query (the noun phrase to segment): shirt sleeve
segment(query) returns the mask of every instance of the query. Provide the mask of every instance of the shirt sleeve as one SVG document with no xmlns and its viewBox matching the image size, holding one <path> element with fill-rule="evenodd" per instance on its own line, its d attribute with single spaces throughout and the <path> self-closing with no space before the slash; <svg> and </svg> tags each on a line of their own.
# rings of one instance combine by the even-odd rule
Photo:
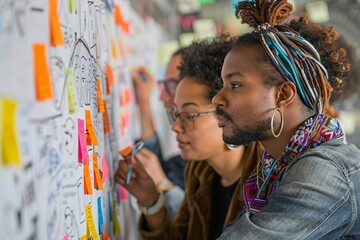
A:
<svg viewBox="0 0 360 240">
<path fill-rule="evenodd" d="M 277 187 L 269 198 L 266 206 L 259 213 L 253 214 L 246 211 L 241 212 L 235 220 L 229 224 L 219 239 L 223 240 L 242 239 L 337 239 L 348 227 L 351 216 L 351 203 L 350 199 L 351 189 L 349 181 L 346 177 L 344 172 L 334 162 L 318 153 L 308 155 L 290 165 L 282 177 L 277 183 Z"/>
<path fill-rule="evenodd" d="M 142 140 L 144 143 L 144 147 L 145 147 L 155 154 L 158 158 L 160 162 L 160 163 L 164 170 L 164 161 L 162 152 L 160 144 L 160 141 L 157 134 L 155 133 L 153 136 L 146 139 L 142 139 Z"/>
<path fill-rule="evenodd" d="M 165 205 L 168 210 L 170 215 L 172 219 L 174 219 L 179 210 L 179 209 L 184 198 L 184 190 L 182 189 L 178 186 L 174 185 L 172 188 L 164 193 L 165 199 Z"/>
</svg>

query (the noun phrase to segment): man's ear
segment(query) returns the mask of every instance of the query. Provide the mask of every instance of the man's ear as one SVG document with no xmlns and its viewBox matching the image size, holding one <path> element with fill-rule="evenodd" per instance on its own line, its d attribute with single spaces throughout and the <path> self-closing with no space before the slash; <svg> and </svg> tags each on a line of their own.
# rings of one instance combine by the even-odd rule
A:
<svg viewBox="0 0 360 240">
<path fill-rule="evenodd" d="M 294 83 L 290 82 L 291 81 L 287 81 L 277 86 L 277 97 L 276 95 L 277 102 L 277 106 L 280 107 L 284 107 L 290 104 L 295 98 L 297 94 L 297 89 Z"/>
</svg>

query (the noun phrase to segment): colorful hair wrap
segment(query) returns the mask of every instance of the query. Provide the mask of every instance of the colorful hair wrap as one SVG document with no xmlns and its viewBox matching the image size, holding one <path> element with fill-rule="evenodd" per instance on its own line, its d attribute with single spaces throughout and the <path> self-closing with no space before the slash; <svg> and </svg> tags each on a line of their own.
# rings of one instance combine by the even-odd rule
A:
<svg viewBox="0 0 360 240">
<path fill-rule="evenodd" d="M 258 32 L 260 37 L 260 41 L 266 52 L 277 69 L 281 74 L 285 80 L 293 82 L 296 86 L 299 95 L 304 104 L 318 114 L 323 112 L 323 103 L 328 102 L 329 96 L 328 92 L 332 90 L 328 80 L 328 72 L 322 64 L 319 54 L 312 44 L 305 39 L 298 33 L 289 27 L 280 24 L 290 15 L 293 6 L 285 0 L 275 0 L 271 1 L 261 0 L 247 0 L 239 3 L 236 14 L 241 16 L 244 20 Z M 321 89 L 320 93 L 315 89 Z M 326 85 L 323 87 L 318 87 L 321 85 Z"/>
</svg>

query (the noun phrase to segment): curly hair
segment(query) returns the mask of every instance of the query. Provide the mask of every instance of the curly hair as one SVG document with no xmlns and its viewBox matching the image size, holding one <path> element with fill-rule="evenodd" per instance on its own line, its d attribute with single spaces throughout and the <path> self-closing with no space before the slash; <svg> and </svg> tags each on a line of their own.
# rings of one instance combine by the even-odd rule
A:
<svg viewBox="0 0 360 240">
<path fill-rule="evenodd" d="M 271 72 L 265 80 L 265 84 L 272 86 L 277 85 L 285 81 L 292 81 L 297 87 L 298 94 L 306 106 L 313 111 L 321 113 L 328 106 L 330 98 L 330 94 L 333 89 L 336 93 L 341 92 L 345 81 L 350 71 L 350 64 L 347 63 L 346 52 L 343 48 L 339 48 L 337 42 L 340 36 L 333 27 L 322 26 L 311 22 L 307 17 L 302 17 L 297 20 L 293 20 L 288 26 L 282 24 L 290 14 L 293 6 L 285 0 L 258 0 L 254 1 L 246 1 L 240 2 L 237 6 L 235 14 L 237 18 L 242 18 L 242 23 L 246 23 L 255 29 L 255 30 L 242 36 L 237 40 L 236 45 L 258 45 L 262 46 L 267 54 L 263 59 L 273 65 Z"/>
<path fill-rule="evenodd" d="M 222 36 L 215 37 L 193 42 L 190 46 L 186 48 L 182 55 L 182 62 L 179 67 L 180 73 L 180 79 L 187 77 L 191 78 L 196 82 L 203 85 L 207 86 L 208 90 L 208 98 L 211 100 L 222 87 L 221 71 L 225 57 L 232 47 L 234 43 L 234 39 L 226 35 L 220 35 Z"/>
</svg>

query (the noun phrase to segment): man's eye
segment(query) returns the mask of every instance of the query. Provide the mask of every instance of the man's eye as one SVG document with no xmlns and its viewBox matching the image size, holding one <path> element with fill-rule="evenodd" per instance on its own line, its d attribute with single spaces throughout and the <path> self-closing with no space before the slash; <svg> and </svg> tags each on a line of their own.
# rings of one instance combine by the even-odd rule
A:
<svg viewBox="0 0 360 240">
<path fill-rule="evenodd" d="M 237 83 L 231 83 L 231 88 L 234 89 L 241 87 L 241 84 Z"/>
</svg>

